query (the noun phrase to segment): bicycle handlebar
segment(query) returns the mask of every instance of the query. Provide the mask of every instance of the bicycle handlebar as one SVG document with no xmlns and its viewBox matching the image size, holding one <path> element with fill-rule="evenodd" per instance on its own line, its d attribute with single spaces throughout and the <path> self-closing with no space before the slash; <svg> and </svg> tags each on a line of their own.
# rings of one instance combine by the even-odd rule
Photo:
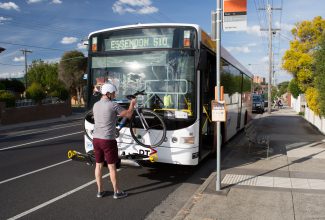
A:
<svg viewBox="0 0 325 220">
<path fill-rule="evenodd" d="M 133 99 L 134 99 L 139 95 L 145 95 L 145 90 L 141 90 L 143 91 L 138 91 L 132 95 L 127 95 L 126 98 L 130 100 Z"/>
</svg>

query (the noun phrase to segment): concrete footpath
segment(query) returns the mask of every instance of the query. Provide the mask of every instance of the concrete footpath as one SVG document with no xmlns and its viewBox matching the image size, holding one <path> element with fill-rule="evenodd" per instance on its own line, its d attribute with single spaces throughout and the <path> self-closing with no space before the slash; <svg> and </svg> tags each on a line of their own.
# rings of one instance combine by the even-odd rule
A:
<svg viewBox="0 0 325 220">
<path fill-rule="evenodd" d="M 266 152 L 255 146 L 248 154 L 248 143 L 243 131 L 226 146 L 232 150 L 223 160 L 221 169 L 222 191 L 216 193 L 216 174 L 212 173 L 187 202 L 174 218 L 175 220 L 184 219 L 216 219 L 221 220 L 248 219 L 252 220 L 269 219 L 279 220 L 319 219 L 325 219 L 325 136 L 307 122 L 302 116 L 298 116 L 293 110 L 285 108 L 274 112 L 269 116 L 266 112 L 259 118 L 254 120 L 255 127 L 261 135 L 270 135 L 271 152 L 269 158 L 265 158 Z"/>
</svg>

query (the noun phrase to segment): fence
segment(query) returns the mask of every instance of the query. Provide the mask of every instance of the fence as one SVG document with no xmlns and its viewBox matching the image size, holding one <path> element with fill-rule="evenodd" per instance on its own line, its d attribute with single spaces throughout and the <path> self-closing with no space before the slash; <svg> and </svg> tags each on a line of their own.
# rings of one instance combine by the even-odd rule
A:
<svg viewBox="0 0 325 220">
<path fill-rule="evenodd" d="M 316 127 L 324 134 L 325 134 L 325 118 L 321 117 L 317 115 L 311 110 L 307 107 L 305 109 L 305 119 L 315 126 Z"/>
<path fill-rule="evenodd" d="M 32 106 L 36 105 L 36 102 L 34 100 L 30 99 L 24 99 L 20 100 L 16 100 L 15 105 L 17 107 L 23 107 Z M 55 97 L 48 97 L 50 98 L 46 98 L 41 101 L 41 102 L 43 105 L 46 104 L 51 104 L 64 103 L 64 101 L 61 101 L 59 98 Z"/>
<path fill-rule="evenodd" d="M 305 96 L 304 94 L 300 94 L 297 98 L 294 98 L 291 94 L 291 108 L 293 108 L 297 113 L 302 112 L 304 112 L 304 109 L 306 105 Z"/>
</svg>

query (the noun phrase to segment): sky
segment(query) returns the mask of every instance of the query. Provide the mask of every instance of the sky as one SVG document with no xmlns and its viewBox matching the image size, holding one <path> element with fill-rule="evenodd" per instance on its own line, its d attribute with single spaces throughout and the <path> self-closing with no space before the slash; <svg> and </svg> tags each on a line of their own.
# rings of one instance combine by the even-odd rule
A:
<svg viewBox="0 0 325 220">
<path fill-rule="evenodd" d="M 79 50 L 87 55 L 87 51 L 83 42 L 87 39 L 89 33 L 101 29 L 140 23 L 182 23 L 199 24 L 206 32 L 211 33 L 211 12 L 216 10 L 216 0 L 95 0 L 0 0 L 0 47 L 7 49 L 0 54 L 0 78 L 15 78 L 24 76 L 25 62 L 21 49 L 32 51 L 26 55 L 28 65 L 34 60 L 43 60 L 47 62 L 58 62 L 65 51 L 74 50 Z M 268 78 L 268 41 L 267 32 L 259 30 L 268 28 L 268 23 L 266 11 L 262 9 L 269 3 L 275 8 L 283 10 L 273 10 L 272 17 L 273 28 L 280 29 L 273 37 L 273 46 L 275 79 L 276 83 L 291 80 L 291 75 L 281 69 L 282 56 L 287 49 L 292 38 L 291 31 L 295 24 L 304 20 L 312 20 L 316 15 L 325 18 L 325 0 L 247 0 L 247 30 L 238 32 L 221 32 L 221 43 L 233 56 L 255 75 Z"/>
</svg>

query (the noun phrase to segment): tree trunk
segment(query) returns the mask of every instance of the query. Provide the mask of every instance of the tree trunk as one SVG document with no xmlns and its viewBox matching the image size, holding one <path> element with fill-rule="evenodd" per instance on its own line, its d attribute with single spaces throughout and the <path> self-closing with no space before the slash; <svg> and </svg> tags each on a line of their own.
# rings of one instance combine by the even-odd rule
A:
<svg viewBox="0 0 325 220">
<path fill-rule="evenodd" d="M 77 99 L 78 105 L 81 105 L 81 98 L 82 92 L 81 94 L 82 88 L 83 87 L 79 86 L 76 88 L 77 94 Z"/>
</svg>

